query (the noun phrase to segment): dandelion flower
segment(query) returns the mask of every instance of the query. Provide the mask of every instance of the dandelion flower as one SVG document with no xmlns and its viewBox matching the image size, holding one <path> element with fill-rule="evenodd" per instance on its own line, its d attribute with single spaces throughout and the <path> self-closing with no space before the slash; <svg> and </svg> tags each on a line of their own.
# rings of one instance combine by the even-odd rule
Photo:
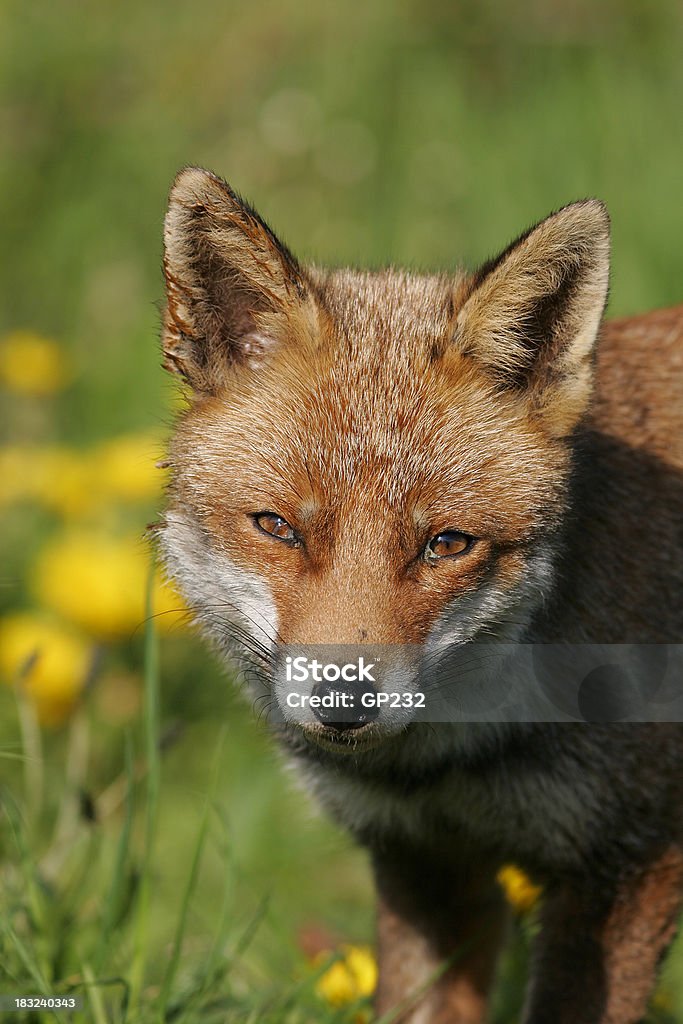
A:
<svg viewBox="0 0 683 1024">
<path fill-rule="evenodd" d="M 374 992 L 377 982 L 377 968 L 376 961 L 370 949 L 358 946 L 341 946 L 342 957 L 330 966 L 318 980 L 316 986 L 316 992 L 332 1006 L 341 1006 L 370 995 Z M 330 954 L 321 953 L 315 960 L 319 962 Z"/>
<path fill-rule="evenodd" d="M 17 330 L 5 336 L 0 342 L 0 382 L 7 388 L 18 393 L 34 396 L 45 396 L 60 390 L 67 384 L 70 375 L 62 348 L 53 340 L 31 331 Z"/>
<path fill-rule="evenodd" d="M 59 446 L 40 447 L 36 446 L 18 445 L 0 448 L 0 506 L 27 500 L 39 503 L 63 515 L 70 516 L 80 515 L 92 506 L 93 492 L 89 465 L 72 450 Z"/>
<path fill-rule="evenodd" d="M 32 449 L 20 446 L 5 446 L 0 451 L 0 504 L 9 504 L 34 497 L 36 482 L 34 477 L 35 463 L 32 457 Z"/>
<path fill-rule="evenodd" d="M 0 504 L 32 501 L 51 509 L 68 519 L 78 518 L 113 502 L 141 502 L 158 498 L 166 476 L 156 465 L 163 447 L 161 439 L 151 434 L 117 436 L 88 451 L 82 452 L 62 446 L 11 445 L 0 448 Z"/>
<path fill-rule="evenodd" d="M 43 550 L 34 566 L 33 585 L 35 594 L 42 604 L 101 640 L 113 641 L 130 635 L 143 625 L 146 617 L 146 593 L 149 568 L 149 555 L 143 542 L 136 537 L 121 538 L 104 535 L 96 531 L 84 529 L 71 531 L 56 539 Z M 159 630 L 168 630 L 178 625 L 179 616 L 167 612 L 186 613 L 182 603 L 173 590 L 158 577 L 154 587 L 153 608 Z"/>
<path fill-rule="evenodd" d="M 166 476 L 156 465 L 164 449 L 163 443 L 159 436 L 151 433 L 142 433 L 115 437 L 94 448 L 90 454 L 92 474 L 100 493 L 106 497 L 112 497 L 125 501 L 142 501 L 159 497 Z"/>
<path fill-rule="evenodd" d="M 526 913 L 535 906 L 541 894 L 541 888 L 533 884 L 525 873 L 515 865 L 506 865 L 498 872 L 497 881 L 501 886 L 510 905 L 519 913 Z"/>
<path fill-rule="evenodd" d="M 0 621 L 0 671 L 6 682 L 11 684 L 21 678 L 25 690 L 34 701 L 40 721 L 49 725 L 57 725 L 67 718 L 74 706 L 83 688 L 92 656 L 91 646 L 75 631 L 68 627 L 51 621 L 43 615 L 29 612 L 19 612 L 7 616 Z"/>
</svg>

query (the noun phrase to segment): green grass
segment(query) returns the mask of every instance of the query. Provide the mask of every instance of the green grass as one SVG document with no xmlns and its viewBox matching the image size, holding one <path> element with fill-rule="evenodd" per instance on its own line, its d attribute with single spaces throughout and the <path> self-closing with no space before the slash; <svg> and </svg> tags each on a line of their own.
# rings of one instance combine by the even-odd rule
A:
<svg viewBox="0 0 683 1024">
<path fill-rule="evenodd" d="M 605 198 L 613 218 L 614 251 L 610 315 L 682 302 L 683 9 L 673 0 L 647 5 L 634 0 L 496 3 L 491 0 L 399 0 L 347 5 L 211 0 L 105 4 L 7 2 L 0 7 L 0 225 L 0 333 L 18 328 L 42 331 L 65 346 L 75 373 L 65 392 L 41 403 L 0 395 L 1 442 L 66 443 L 82 448 L 119 432 L 168 426 L 172 385 L 158 368 L 161 226 L 168 187 L 178 167 L 193 162 L 212 167 L 252 200 L 298 255 L 322 262 L 445 268 L 482 261 L 535 219 L 579 196 Z M 102 666 L 77 713 L 64 729 L 42 732 L 8 687 L 0 686 L 0 991 L 88 983 L 84 1019 L 100 1024 L 170 1020 L 298 1022 L 353 1019 L 354 1010 L 335 1012 L 320 1005 L 296 935 L 313 921 L 348 943 L 372 941 L 372 897 L 366 860 L 337 829 L 317 816 L 283 771 L 266 731 L 196 640 L 180 634 L 164 638 L 156 656 L 152 634 L 139 632 L 102 652 Z M 0 509 L 0 614 L 32 604 L 30 577 L 36 555 L 61 524 L 45 508 Z M 505 964 L 497 996 L 497 1022 L 514 1021 L 524 976 L 524 942 L 519 938 Z M 683 949 L 671 954 L 665 985 L 672 1019 L 683 1020 Z M 144 669 L 144 699 L 139 714 L 114 714 L 117 678 L 135 688 Z M 141 530 L 153 509 L 127 510 L 126 526 Z"/>
<path fill-rule="evenodd" d="M 3 751 L 2 759 L 18 768 L 13 785 L 4 784 L 0 796 L 0 993 L 47 995 L 82 994 L 86 1008 L 69 1019 L 106 1024 L 173 1022 L 264 1022 L 352 1021 L 360 1005 L 333 1012 L 315 993 L 315 983 L 330 961 L 313 968 L 292 945 L 280 953 L 278 971 L 265 976 L 261 959 L 252 960 L 251 952 L 258 936 L 264 951 L 274 942 L 282 947 L 281 923 L 273 915 L 267 893 L 238 892 L 245 881 L 230 831 L 229 812 L 219 796 L 227 730 L 220 727 L 211 757 L 212 764 L 197 816 L 182 828 L 192 854 L 180 860 L 181 885 L 168 888 L 168 856 L 178 857 L 178 845 L 160 827 L 160 800 L 163 796 L 157 645 L 151 617 L 146 626 L 145 702 L 137 735 L 125 734 L 122 775 L 98 797 L 89 793 L 91 731 L 87 707 L 83 707 L 72 720 L 64 751 L 64 776 L 48 779 L 31 707 L 17 690 L 22 731 L 22 751 Z M 163 923 L 172 924 L 160 947 L 154 937 L 161 899 Z M 31 1022 L 57 1019 L 52 1013 L 17 1013 L 12 1020 Z M 212 856 L 220 868 L 220 881 L 202 879 Z"/>
<path fill-rule="evenodd" d="M 160 673 L 153 619 L 146 624 L 144 707 L 124 737 L 120 774 L 97 794 L 88 789 L 92 771 L 98 765 L 90 710 L 85 703 L 71 721 L 60 758 L 41 748 L 40 732 L 19 687 L 16 694 L 22 748 L 0 753 L 13 781 L 0 788 L 0 993 L 45 995 L 76 994 L 84 996 L 84 1010 L 69 1017 L 76 1024 L 245 1024 L 353 1024 L 361 1011 L 369 1013 L 367 999 L 334 1009 L 315 993 L 316 982 L 333 961 L 332 955 L 314 967 L 292 942 L 297 920 L 321 923 L 326 916 L 300 913 L 313 895 L 299 863 L 293 869 L 299 888 L 289 893 L 265 884 L 261 871 L 254 877 L 240 861 L 240 843 L 231 831 L 230 810 L 222 796 L 229 728 L 217 724 L 203 770 L 203 792 L 194 796 L 194 812 L 179 826 L 176 806 L 170 814 L 179 836 L 164 828 L 164 804 L 174 797 L 174 782 L 165 778 L 170 752 L 162 738 L 159 697 Z M 513 1024 L 520 1010 L 533 920 L 516 923 L 499 972 L 492 1020 L 497 1024 Z M 650 1024 L 674 1024 L 677 971 L 669 969 L 665 1009 L 652 1010 Z M 293 827 L 291 818 L 273 829 L 270 862 L 287 855 L 285 835 Z M 341 880 L 334 856 L 325 863 L 327 912 Z M 10 1018 L 20 1024 L 36 1024 L 61 1019 L 54 1014 L 19 1012 Z M 346 940 L 370 938 L 367 927 L 357 934 L 343 933 Z M 49 766 L 60 765 L 60 775 L 48 776 Z M 392 1024 L 393 1014 L 375 1024 Z M 313 843 L 321 851 L 319 835 Z"/>
</svg>

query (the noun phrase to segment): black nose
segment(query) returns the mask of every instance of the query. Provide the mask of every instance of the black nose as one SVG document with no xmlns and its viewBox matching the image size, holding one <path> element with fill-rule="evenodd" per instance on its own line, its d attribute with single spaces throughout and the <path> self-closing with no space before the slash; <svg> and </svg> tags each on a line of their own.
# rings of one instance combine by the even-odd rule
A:
<svg viewBox="0 0 683 1024">
<path fill-rule="evenodd" d="M 348 682 L 331 682 L 323 680 L 313 688 L 311 696 L 319 697 L 325 702 L 318 706 L 311 705 L 314 714 L 323 725 L 340 731 L 357 729 L 378 718 L 379 710 L 375 703 L 376 691 L 365 682 L 352 681 Z"/>
</svg>

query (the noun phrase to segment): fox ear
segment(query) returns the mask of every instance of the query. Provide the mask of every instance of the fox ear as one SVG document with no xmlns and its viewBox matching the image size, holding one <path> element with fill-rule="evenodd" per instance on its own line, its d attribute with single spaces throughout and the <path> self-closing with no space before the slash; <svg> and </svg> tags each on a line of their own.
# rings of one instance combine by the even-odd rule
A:
<svg viewBox="0 0 683 1024">
<path fill-rule="evenodd" d="M 164 367 L 185 377 L 196 389 L 210 392 L 218 389 L 231 365 L 246 364 L 256 368 L 285 335 L 301 328 L 312 306 L 302 270 L 290 252 L 281 244 L 264 221 L 219 178 L 202 168 L 187 167 L 178 174 L 171 190 L 164 231 L 164 270 L 167 298 L 163 332 Z"/>
<path fill-rule="evenodd" d="M 575 427 L 589 402 L 592 387 L 593 351 L 607 297 L 609 273 L 609 219 L 605 206 L 597 200 L 586 200 L 568 205 L 523 234 L 495 259 L 488 262 L 468 281 L 466 297 L 457 317 L 454 342 L 460 352 L 475 359 L 500 386 L 526 394 L 550 433 L 563 437 Z"/>
</svg>

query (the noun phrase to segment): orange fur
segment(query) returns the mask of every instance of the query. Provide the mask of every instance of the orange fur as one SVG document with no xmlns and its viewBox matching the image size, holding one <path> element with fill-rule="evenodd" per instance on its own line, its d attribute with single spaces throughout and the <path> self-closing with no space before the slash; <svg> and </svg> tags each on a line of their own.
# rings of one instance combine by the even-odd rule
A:
<svg viewBox="0 0 683 1024">
<path fill-rule="evenodd" d="M 163 339 L 166 366 L 189 381 L 194 397 L 177 426 L 169 454 L 173 477 L 163 542 L 171 570 L 213 642 L 231 658 L 230 626 L 263 663 L 277 643 L 406 643 L 430 650 L 437 637 L 458 645 L 490 638 L 532 642 L 677 643 L 683 638 L 683 307 L 600 326 L 608 289 L 608 215 L 595 199 L 572 204 L 538 224 L 477 272 L 424 276 L 391 269 L 374 273 L 301 266 L 252 209 L 215 176 L 191 167 L 180 173 L 171 193 L 165 236 L 166 310 Z M 407 1000 L 401 1022 L 478 1024 L 483 1018 L 503 921 L 492 878 L 503 858 L 518 859 L 547 886 L 547 900 L 524 1024 L 635 1024 L 642 1014 L 678 911 L 683 873 L 683 735 L 678 725 L 484 733 L 475 726 L 408 728 L 398 737 L 364 724 L 346 747 L 332 727 L 284 730 L 281 737 L 324 802 L 371 850 L 381 896 L 379 1005 L 382 1013 Z M 428 558 L 430 541 L 452 530 L 470 539 L 457 558 Z M 429 993 L 415 998 L 414 988 L 463 942 L 466 949 Z M 286 542 L 258 528 L 259 514 L 282 519 Z M 362 752 L 364 730 L 379 747 Z"/>
</svg>

